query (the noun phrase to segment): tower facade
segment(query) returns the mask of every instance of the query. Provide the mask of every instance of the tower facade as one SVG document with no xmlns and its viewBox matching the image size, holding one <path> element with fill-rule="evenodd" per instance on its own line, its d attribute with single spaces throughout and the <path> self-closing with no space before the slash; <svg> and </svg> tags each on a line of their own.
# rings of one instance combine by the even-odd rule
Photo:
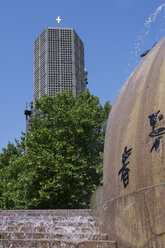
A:
<svg viewBox="0 0 165 248">
<path fill-rule="evenodd" d="M 87 80 L 86 75 L 87 73 L 84 68 L 84 47 L 83 43 L 75 31 L 71 28 L 51 27 L 47 27 L 39 36 L 34 42 L 34 82 L 33 93 L 34 99 L 39 98 L 44 94 L 55 95 L 57 92 L 60 93 L 64 90 L 68 92 L 71 89 L 73 92 L 74 96 L 77 96 L 79 91 L 84 92 L 86 89 Z"/>
</svg>

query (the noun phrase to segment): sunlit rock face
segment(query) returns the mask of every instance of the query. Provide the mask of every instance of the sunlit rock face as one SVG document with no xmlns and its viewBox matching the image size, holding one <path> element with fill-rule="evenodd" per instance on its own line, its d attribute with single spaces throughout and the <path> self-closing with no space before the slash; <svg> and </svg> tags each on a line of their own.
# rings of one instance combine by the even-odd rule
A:
<svg viewBox="0 0 165 248">
<path fill-rule="evenodd" d="M 103 201 L 103 217 L 104 228 L 124 247 L 151 248 L 161 248 L 165 247 L 165 37 L 160 42 L 156 44 L 148 54 L 143 59 L 127 81 L 116 100 L 111 111 L 108 122 L 105 141 L 104 162 L 104 178 Z"/>
</svg>

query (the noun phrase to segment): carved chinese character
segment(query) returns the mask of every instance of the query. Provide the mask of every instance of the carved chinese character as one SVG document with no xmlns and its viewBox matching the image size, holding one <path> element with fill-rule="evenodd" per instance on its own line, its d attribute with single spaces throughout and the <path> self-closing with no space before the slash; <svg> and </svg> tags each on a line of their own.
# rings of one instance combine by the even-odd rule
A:
<svg viewBox="0 0 165 248">
<path fill-rule="evenodd" d="M 126 188 L 129 182 L 129 175 L 130 169 L 126 167 L 130 162 L 129 161 L 126 163 L 125 163 L 129 156 L 130 156 L 132 149 L 131 147 L 128 151 L 127 149 L 127 145 L 124 149 L 124 153 L 122 155 L 122 165 L 123 165 L 121 169 L 119 170 L 118 175 L 122 174 L 121 175 L 121 181 L 123 181 L 124 188 Z"/>
<path fill-rule="evenodd" d="M 164 137 L 161 136 L 157 138 L 156 138 L 154 143 L 150 151 L 150 154 L 154 148 L 157 152 L 159 150 L 160 140 Z"/>
<path fill-rule="evenodd" d="M 163 115 L 158 113 L 160 113 L 160 110 L 159 110 L 153 114 L 147 117 L 150 119 L 150 124 L 152 128 L 152 130 L 150 134 L 148 135 L 151 137 L 155 137 L 159 136 L 159 137 L 155 139 L 154 143 L 150 151 L 151 154 L 154 148 L 156 152 L 157 151 L 159 150 L 160 141 L 163 137 L 159 135 L 161 135 L 165 134 L 165 128 L 163 127 L 157 128 L 156 130 L 156 124 L 162 120 L 163 119 Z"/>
<path fill-rule="evenodd" d="M 161 135 L 165 133 L 165 128 L 163 127 L 161 127 L 155 130 L 156 126 L 156 123 L 161 121 L 163 119 L 163 115 L 162 114 L 158 115 L 160 112 L 160 110 L 155 113 L 147 117 L 150 119 L 150 124 L 152 128 L 152 132 L 148 135 L 151 137 L 155 137 Z"/>
</svg>

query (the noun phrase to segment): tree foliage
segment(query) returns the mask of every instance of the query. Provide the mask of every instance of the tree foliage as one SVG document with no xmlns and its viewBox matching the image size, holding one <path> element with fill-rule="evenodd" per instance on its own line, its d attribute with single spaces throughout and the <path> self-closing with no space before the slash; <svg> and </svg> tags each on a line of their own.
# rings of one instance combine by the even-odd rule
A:
<svg viewBox="0 0 165 248">
<path fill-rule="evenodd" d="M 54 97 L 46 95 L 35 101 L 35 114 L 29 132 L 21 138 L 22 142 L 16 146 L 9 144 L 7 148 L 0 156 L 0 209 L 14 209 L 27 208 L 31 209 L 68 208 L 84 208 L 88 207 L 91 194 L 101 185 L 102 179 L 102 156 L 104 143 L 105 127 L 109 112 L 111 107 L 108 101 L 103 108 L 99 101 L 98 97 L 92 95 L 88 91 L 83 94 L 80 93 L 77 98 L 73 96 L 72 92 L 59 94 Z M 23 147 L 26 151 L 22 154 Z"/>
</svg>

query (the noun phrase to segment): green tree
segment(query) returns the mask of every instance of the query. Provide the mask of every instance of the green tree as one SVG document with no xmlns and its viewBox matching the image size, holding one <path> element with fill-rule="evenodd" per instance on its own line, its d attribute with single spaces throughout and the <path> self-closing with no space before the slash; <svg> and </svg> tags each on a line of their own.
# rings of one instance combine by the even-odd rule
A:
<svg viewBox="0 0 165 248">
<path fill-rule="evenodd" d="M 23 158 L 23 149 L 21 144 L 16 140 L 15 139 L 16 145 L 13 144 L 9 142 L 7 146 L 7 148 L 3 148 L 1 153 L 0 156 L 0 208 L 5 209 L 7 209 L 14 208 L 13 197 L 14 189 L 16 188 L 17 180 L 17 179 L 19 175 L 19 171 L 22 171 L 22 167 L 21 170 L 16 166 L 15 165 L 15 161 L 19 162 L 18 161 Z M 11 187 L 12 185 L 12 189 L 10 189 Z"/>
<path fill-rule="evenodd" d="M 13 144 L 9 142 L 7 146 L 7 148 L 3 148 L 2 151 L 2 153 L 0 155 L 0 168 L 2 168 L 9 165 L 10 160 L 15 157 L 20 157 L 22 155 L 23 151 L 23 148 L 22 150 L 21 146 L 17 140 L 15 140 L 16 144 L 16 145 Z"/>
<path fill-rule="evenodd" d="M 83 94 L 80 93 L 77 98 L 73 96 L 72 92 L 59 94 L 54 97 L 46 95 L 35 101 L 35 114 L 28 134 L 23 137 L 24 142 L 21 146 L 26 146 L 26 154 L 10 160 L 9 166 L 0 171 L 0 178 L 6 187 L 1 194 L 1 199 L 0 208 L 48 208 L 85 208 L 89 206 L 90 196 L 100 185 L 102 181 L 102 156 L 104 143 L 105 125 L 111 107 L 108 101 L 103 108 L 99 101 L 98 97 L 91 95 L 88 91 Z"/>
</svg>

